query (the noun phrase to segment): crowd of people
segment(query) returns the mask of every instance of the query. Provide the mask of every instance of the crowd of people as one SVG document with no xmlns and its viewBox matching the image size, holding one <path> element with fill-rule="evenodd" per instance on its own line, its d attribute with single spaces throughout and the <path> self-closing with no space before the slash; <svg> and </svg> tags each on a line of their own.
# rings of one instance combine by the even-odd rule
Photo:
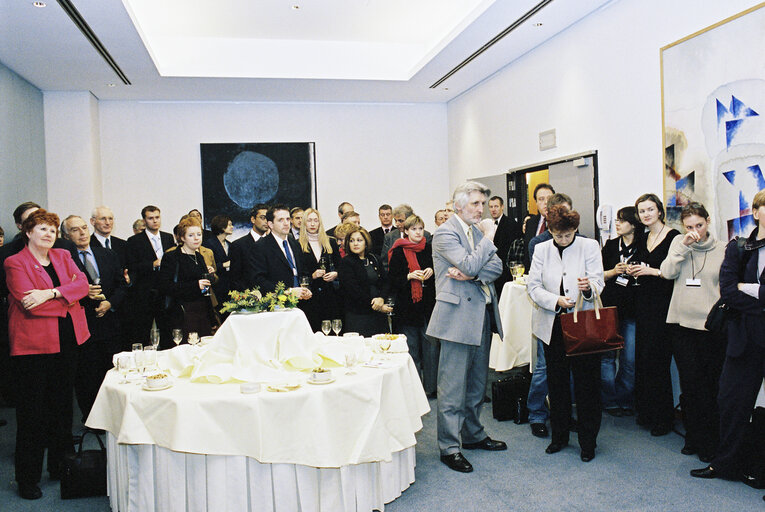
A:
<svg viewBox="0 0 765 512">
<path fill-rule="evenodd" d="M 685 438 L 682 454 L 695 455 L 708 466 L 691 472 L 696 478 L 735 477 L 740 473 L 741 443 L 765 370 L 765 292 L 765 190 L 755 195 L 752 210 L 757 226 L 748 238 L 726 244 L 712 234 L 708 209 L 695 201 L 681 208 L 682 234 L 666 225 L 664 205 L 655 194 L 645 194 L 616 213 L 616 237 L 603 245 L 578 233 L 580 217 L 569 197 L 542 183 L 532 193 L 538 212 L 519 223 L 504 213 L 504 201 L 479 183 L 469 182 L 455 189 L 453 199 L 434 215 L 436 230 L 431 234 L 409 204 L 379 206 L 379 226 L 368 231 L 350 202 L 339 204 L 337 225 L 326 230 L 321 214 L 313 208 L 258 204 L 250 211 L 250 231 L 232 242 L 233 222 L 226 214 L 213 217 L 207 231 L 196 208 L 180 219 L 171 234 L 163 231 L 160 207 L 145 205 L 127 241 L 112 234 L 115 218 L 108 206 L 95 207 L 88 220 L 74 214 L 62 219 L 32 202 L 21 203 L 12 214 L 19 233 L 4 245 L 5 233 L 0 229 L 0 320 L 0 395 L 16 408 L 18 426 L 15 459 L 19 494 L 25 499 L 38 499 L 45 449 L 50 478 L 60 479 L 63 455 L 71 450 L 72 396 L 86 418 L 114 355 L 136 342 L 151 343 L 152 332 L 159 333 L 159 349 L 169 349 L 192 333 L 211 335 L 224 319 L 219 310 L 231 290 L 274 291 L 281 282 L 297 299 L 313 331 L 320 331 L 325 320 L 342 319 L 345 331 L 369 336 L 390 330 L 404 334 L 428 398 L 437 399 L 438 442 L 442 462 L 457 472 L 473 471 L 461 449 L 505 450 L 506 444 L 488 437 L 479 419 L 485 400 L 491 332 L 502 333 L 497 301 L 510 275 L 509 262 L 524 261 L 529 271 L 526 291 L 535 305 L 531 320 L 537 356 L 527 402 L 532 435 L 551 438 L 548 455 L 566 448 L 571 430 L 577 431 L 582 462 L 594 459 L 602 412 L 617 416 L 633 416 L 656 437 L 672 431 L 675 415 L 670 365 L 673 356 L 679 370 Z M 589 310 L 597 297 L 618 310 L 624 350 L 567 358 L 560 320 L 579 301 Z M 732 308 L 727 333 L 706 330 L 706 316 L 721 297 Z M 486 205 L 490 216 L 481 220 Z"/>
</svg>

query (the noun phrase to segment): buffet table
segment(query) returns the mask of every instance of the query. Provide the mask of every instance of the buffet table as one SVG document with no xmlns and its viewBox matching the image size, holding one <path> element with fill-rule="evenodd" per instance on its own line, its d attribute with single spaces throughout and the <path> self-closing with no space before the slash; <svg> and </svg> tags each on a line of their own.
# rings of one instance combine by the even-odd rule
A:
<svg viewBox="0 0 765 512">
<path fill-rule="evenodd" d="M 504 285 L 499 304 L 499 310 L 504 336 L 503 340 L 495 333 L 492 341 L 489 366 L 496 371 L 506 371 L 518 366 L 530 364 L 535 357 L 535 351 L 536 345 L 533 341 L 531 322 L 532 311 L 534 306 L 526 291 L 526 286 L 510 281 Z"/>
<path fill-rule="evenodd" d="M 383 361 L 378 354 L 369 366 L 359 365 L 352 376 L 336 363 L 345 345 L 358 349 L 359 344 L 302 331 L 294 326 L 305 321 L 300 311 L 230 317 L 207 348 L 183 346 L 160 353 L 160 365 L 175 374 L 173 387 L 158 391 L 145 390 L 141 384 L 120 384 L 121 376 L 112 370 L 107 374 L 86 425 L 108 431 L 108 485 L 112 511 L 221 510 L 317 510 L 381 510 L 414 481 L 416 432 L 422 428 L 421 416 L 430 410 L 415 367 L 408 353 L 388 354 Z M 316 361 L 333 370 L 334 381 L 327 384 L 308 383 L 309 372 L 299 372 L 290 367 Z M 234 340 L 236 330 L 264 332 L 257 326 L 276 327 L 276 333 L 247 340 Z M 252 394 L 240 393 L 241 380 L 261 382 L 262 391 Z M 282 389 L 283 384 L 295 390 L 274 393 L 267 388 Z M 248 380 L 231 376 L 248 371 Z"/>
</svg>

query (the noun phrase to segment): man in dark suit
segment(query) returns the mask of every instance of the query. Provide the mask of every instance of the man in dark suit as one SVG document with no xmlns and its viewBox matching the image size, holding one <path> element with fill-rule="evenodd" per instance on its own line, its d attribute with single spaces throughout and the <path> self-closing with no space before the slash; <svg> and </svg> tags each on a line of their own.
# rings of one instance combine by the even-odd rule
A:
<svg viewBox="0 0 765 512">
<path fill-rule="evenodd" d="M 146 231 L 130 237 L 127 241 L 126 262 L 131 278 L 134 316 L 132 337 L 131 341 L 147 343 L 152 325 L 155 321 L 161 337 L 160 348 L 171 348 L 170 329 L 164 310 L 164 297 L 158 292 L 158 279 L 159 269 L 164 252 L 175 246 L 174 235 L 160 231 L 161 219 L 159 207 L 148 205 L 140 211 L 146 226 Z"/>
<path fill-rule="evenodd" d="M 76 246 L 73 256 L 74 262 L 87 276 L 89 284 L 89 295 L 79 301 L 85 310 L 90 335 L 90 339 L 78 347 L 78 366 L 75 381 L 75 388 L 78 404 L 83 414 L 83 421 L 88 416 L 106 372 L 112 367 L 112 356 L 122 349 L 120 324 L 117 312 L 123 303 L 125 292 L 122 267 L 116 253 L 97 244 L 91 244 L 91 238 L 87 224 L 81 217 L 72 215 L 63 220 L 64 233 Z"/>
<path fill-rule="evenodd" d="M 378 215 L 381 226 L 374 229 L 369 232 L 372 242 L 371 252 L 377 255 L 381 253 L 385 235 L 389 233 L 393 228 L 393 214 L 392 207 L 387 204 L 383 204 L 378 209 Z"/>
<path fill-rule="evenodd" d="M 299 239 L 300 228 L 301 228 L 304 210 L 300 207 L 293 207 L 290 211 L 290 219 L 291 225 L 290 232 L 290 236 L 297 240 Z"/>
<path fill-rule="evenodd" d="M 252 207 L 250 220 L 253 228 L 245 235 L 232 242 L 229 255 L 231 261 L 230 268 L 230 289 L 235 290 L 243 291 L 254 286 L 254 283 L 248 280 L 247 276 L 251 276 L 254 272 L 249 268 L 250 256 L 254 250 L 255 243 L 268 233 L 267 213 L 268 209 L 267 205 L 260 203 Z"/>
<path fill-rule="evenodd" d="M 338 216 L 340 220 L 341 224 L 343 215 L 347 212 L 354 211 L 354 208 L 352 204 L 348 202 L 342 202 L 338 207 Z M 331 237 L 334 237 L 334 232 L 337 225 L 336 225 L 326 231 L 326 234 Z"/>
<path fill-rule="evenodd" d="M 523 234 L 519 224 L 513 219 L 504 214 L 504 202 L 502 198 L 498 196 L 494 196 L 489 199 L 488 204 L 489 210 L 493 223 L 493 241 L 497 249 L 497 255 L 503 263 L 503 270 L 502 274 L 494 283 L 498 298 L 501 297 L 501 293 L 505 283 L 510 279 L 510 271 L 506 263 L 507 256 L 512 242 L 524 235 Z"/>
<path fill-rule="evenodd" d="M 114 226 L 114 215 L 111 209 L 105 206 L 100 206 L 93 209 L 91 215 L 90 222 L 93 227 L 93 233 L 89 242 L 93 245 L 97 244 L 102 247 L 111 250 L 116 253 L 122 267 L 126 269 L 126 249 L 127 245 L 126 241 L 111 234 Z"/>
<path fill-rule="evenodd" d="M 540 183 L 535 188 L 533 194 L 537 207 L 539 213 L 531 216 L 526 224 L 526 230 L 524 234 L 524 246 L 526 249 L 524 252 L 524 265 L 527 272 L 530 267 L 530 258 L 528 249 L 530 241 L 536 236 L 543 233 L 547 230 L 546 222 L 547 208 L 547 199 L 556 192 L 550 184 L 544 183 Z"/>
<path fill-rule="evenodd" d="M 251 281 L 257 285 L 262 294 L 274 291 L 278 282 L 283 282 L 285 286 L 301 299 L 307 300 L 312 296 L 309 289 L 301 287 L 299 281 L 301 273 L 301 249 L 297 242 L 289 239 L 290 221 L 289 211 L 285 205 L 275 205 L 268 210 L 267 219 L 270 233 L 258 241 L 254 251 L 250 254 L 252 274 Z"/>
</svg>

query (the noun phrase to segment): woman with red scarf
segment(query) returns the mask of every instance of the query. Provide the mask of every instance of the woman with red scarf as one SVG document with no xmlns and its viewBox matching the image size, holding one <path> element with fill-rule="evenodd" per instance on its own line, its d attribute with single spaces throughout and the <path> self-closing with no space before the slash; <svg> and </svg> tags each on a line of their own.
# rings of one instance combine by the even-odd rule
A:
<svg viewBox="0 0 765 512">
<path fill-rule="evenodd" d="M 424 237 L 424 222 L 420 217 L 413 215 L 404 220 L 404 237 L 396 241 L 389 252 L 389 283 L 392 295 L 396 298 L 394 309 L 398 332 L 406 336 L 410 354 L 422 376 L 423 388 L 430 399 L 435 397 L 437 380 L 439 349 L 436 341 L 427 337 L 425 333 L 435 302 L 435 287 L 431 246 Z"/>
</svg>

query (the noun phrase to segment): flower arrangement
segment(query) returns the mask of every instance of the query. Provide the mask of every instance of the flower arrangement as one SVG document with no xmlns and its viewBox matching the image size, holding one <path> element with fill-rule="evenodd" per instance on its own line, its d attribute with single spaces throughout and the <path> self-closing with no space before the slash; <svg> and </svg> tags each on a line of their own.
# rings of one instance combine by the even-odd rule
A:
<svg viewBox="0 0 765 512">
<path fill-rule="evenodd" d="M 298 302 L 298 297 L 292 294 L 283 282 L 279 282 L 273 292 L 269 292 L 264 295 L 261 294 L 258 288 L 252 289 L 248 289 L 244 291 L 232 290 L 228 293 L 231 300 L 224 302 L 220 312 L 222 313 L 244 311 L 253 312 L 274 311 L 284 309 L 291 309 L 297 306 Z"/>
</svg>

